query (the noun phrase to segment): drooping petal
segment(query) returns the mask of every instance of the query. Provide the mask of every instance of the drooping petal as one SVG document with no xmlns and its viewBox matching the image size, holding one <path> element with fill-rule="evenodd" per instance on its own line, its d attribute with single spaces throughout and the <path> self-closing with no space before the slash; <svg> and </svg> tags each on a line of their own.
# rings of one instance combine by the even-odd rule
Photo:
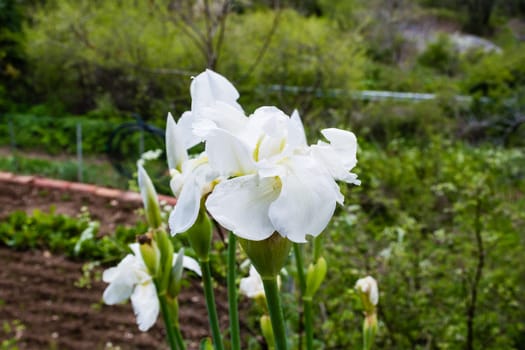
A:
<svg viewBox="0 0 525 350">
<path fill-rule="evenodd" d="M 109 283 L 103 294 L 103 299 L 106 304 L 111 305 L 120 303 L 128 299 L 132 293 L 133 287 L 137 280 L 134 271 L 136 264 L 136 257 L 130 254 L 128 254 L 117 266 L 105 270 L 102 277 L 104 282 Z"/>
<path fill-rule="evenodd" d="M 221 225 L 228 229 L 241 238 L 258 241 L 268 238 L 275 230 L 268 216 L 268 210 L 270 205 L 277 197 L 279 193 L 279 184 L 277 180 L 273 178 L 267 178 L 261 179 L 256 175 L 247 175 L 224 181 L 217 185 L 206 201 L 206 206 L 210 213 Z"/>
<path fill-rule="evenodd" d="M 179 127 L 174 120 L 170 112 L 168 115 L 166 125 L 166 133 L 165 137 L 166 143 L 166 153 L 168 164 L 169 169 L 176 169 L 180 170 L 182 163 L 188 159 L 186 148 L 184 141 L 184 135 L 181 131 Z"/>
<path fill-rule="evenodd" d="M 197 218 L 200 206 L 201 193 L 201 189 L 192 177 L 186 181 L 177 199 L 177 203 L 170 214 L 169 221 L 169 225 L 172 235 L 187 231 L 195 222 Z"/>
<path fill-rule="evenodd" d="M 230 176 L 233 175 L 243 175 L 253 173 L 255 170 L 255 166 L 249 147 L 235 136 L 227 131 L 221 129 L 217 129 L 209 133 L 206 143 L 206 152 L 208 155 L 209 163 L 211 167 L 222 175 Z"/>
<path fill-rule="evenodd" d="M 306 242 L 306 235 L 316 236 L 324 230 L 333 215 L 338 197 L 333 185 L 334 181 L 331 176 L 316 167 L 316 163 L 308 157 L 301 156 L 291 159 L 288 165 L 289 169 L 287 175 L 281 177 L 282 187 L 279 197 L 270 205 L 269 212 L 270 219 L 276 230 L 283 236 L 294 242 L 301 243 Z"/>
<path fill-rule="evenodd" d="M 203 107 L 213 105 L 216 101 L 221 101 L 230 105 L 237 109 L 242 111 L 242 107 L 236 102 L 239 97 L 239 94 L 235 87 L 223 76 L 211 70 L 207 69 L 206 70 L 194 78 L 190 86 L 190 90 L 192 99 L 192 104 L 191 108 L 193 112 L 197 111 Z"/>
<path fill-rule="evenodd" d="M 190 257 L 184 255 L 183 260 L 183 267 L 187 269 L 196 273 L 197 275 L 202 276 L 202 272 L 199 263 L 194 259 Z M 175 262 L 177 258 L 178 254 L 174 252 L 173 262 Z"/>
<path fill-rule="evenodd" d="M 157 296 L 157 292 L 154 284 L 150 281 L 149 283 L 139 284 L 136 286 L 131 296 L 131 302 L 137 319 L 137 323 L 141 331 L 146 331 L 154 325 L 158 317 L 159 311 L 159 302 Z"/>
</svg>

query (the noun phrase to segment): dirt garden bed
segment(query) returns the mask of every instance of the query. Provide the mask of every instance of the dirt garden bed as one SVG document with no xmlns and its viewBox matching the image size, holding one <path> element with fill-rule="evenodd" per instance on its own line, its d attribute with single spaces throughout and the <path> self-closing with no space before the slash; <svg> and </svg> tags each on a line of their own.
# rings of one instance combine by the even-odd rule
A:
<svg viewBox="0 0 525 350">
<path fill-rule="evenodd" d="M 80 287 L 78 282 L 81 278 L 83 262 L 71 261 L 60 255 L 54 255 L 47 251 L 17 251 L 0 245 L 0 326 L 4 327 L 0 334 L 0 340 L 15 339 L 19 349 L 166 349 L 161 318 L 152 329 L 145 333 L 138 330 L 130 304 L 107 306 L 101 303 L 101 297 L 106 284 L 96 279 L 88 286 Z M 51 204 L 55 206 L 56 212 L 74 216 L 78 214 L 83 206 L 87 206 L 93 218 L 101 223 L 101 231 L 109 232 L 117 225 L 131 225 L 141 218 L 136 211 L 142 204 L 136 199 L 125 200 L 126 193 L 107 192 L 104 196 L 91 191 L 60 188 L 60 183 L 44 186 L 34 179 L 16 181 L 11 178 L 6 180 L 4 172 L 0 178 L 0 221 L 15 210 L 31 211 L 37 209 L 48 211 Z M 197 349 L 201 339 L 209 335 L 207 317 L 201 286 L 199 280 L 192 280 L 180 295 L 180 321 L 183 335 L 187 342 L 188 349 Z M 227 327 L 227 306 L 224 287 L 217 294 L 218 311 L 221 316 L 221 326 Z"/>
</svg>

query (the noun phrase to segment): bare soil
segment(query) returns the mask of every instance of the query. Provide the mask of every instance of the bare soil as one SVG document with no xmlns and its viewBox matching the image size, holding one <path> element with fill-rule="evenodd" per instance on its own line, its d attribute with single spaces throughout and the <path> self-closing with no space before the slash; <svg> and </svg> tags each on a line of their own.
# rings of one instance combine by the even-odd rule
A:
<svg viewBox="0 0 525 350">
<path fill-rule="evenodd" d="M 0 342 L 15 339 L 19 349 L 75 349 L 79 350 L 106 349 L 166 349 L 163 326 L 160 318 L 151 330 L 145 333 L 138 330 L 130 303 L 108 307 L 100 301 L 106 284 L 95 278 L 90 287 L 76 287 L 76 283 L 82 276 L 82 262 L 74 262 L 46 251 L 17 251 L 0 245 Z M 84 205 L 88 207 L 94 219 L 100 221 L 102 229 L 109 233 L 115 225 L 133 224 L 139 218 L 137 204 L 124 203 L 92 195 L 4 183 L 0 181 L 0 220 L 14 210 L 23 210 L 30 212 L 35 209 L 48 211 L 51 204 L 55 206 L 56 212 L 76 216 Z M 209 336 L 207 317 L 200 281 L 192 280 L 182 291 L 179 299 L 181 329 L 189 349 L 197 349 L 201 339 Z M 227 306 L 224 288 L 219 287 L 216 297 L 222 327 L 227 328 Z M 100 275 L 102 268 L 93 275 Z"/>
</svg>

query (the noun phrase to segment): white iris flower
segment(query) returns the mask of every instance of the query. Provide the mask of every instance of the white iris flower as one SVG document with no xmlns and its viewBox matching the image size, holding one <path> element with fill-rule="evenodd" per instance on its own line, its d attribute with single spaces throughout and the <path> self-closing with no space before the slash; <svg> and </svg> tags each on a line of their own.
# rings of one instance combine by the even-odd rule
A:
<svg viewBox="0 0 525 350">
<path fill-rule="evenodd" d="M 129 245 L 134 254 L 129 254 L 115 267 L 110 268 L 104 271 L 102 280 L 110 285 L 104 290 L 103 299 L 106 304 L 111 305 L 121 303 L 128 299 L 131 299 L 132 306 L 137 319 L 137 323 L 141 331 L 146 331 L 153 326 L 158 317 L 160 307 L 154 282 L 152 276 L 149 275 L 148 270 L 142 258 L 138 242 Z M 194 259 L 184 256 L 183 261 L 183 266 L 201 276 L 201 271 L 198 263 Z M 176 261 L 177 254 L 174 254 L 173 261 Z"/>
<path fill-rule="evenodd" d="M 291 241 L 303 243 L 307 241 L 307 235 L 316 236 L 322 232 L 333 215 L 337 203 L 343 204 L 343 197 L 335 180 L 358 184 L 357 176 L 349 171 L 356 165 L 357 142 L 353 133 L 334 128 L 321 131 L 328 142 L 321 141 L 311 147 L 307 144 L 303 126 L 299 114 L 295 111 L 291 117 L 275 107 L 261 107 L 247 118 L 236 101 L 239 95 L 232 84 L 217 73 L 207 70 L 193 80 L 191 90 L 193 100 L 190 118 L 191 134 L 205 142 L 205 152 L 190 164 L 185 172 L 184 162 L 188 162 L 186 153 L 178 155 L 182 168 L 172 182 L 174 192 L 179 201 L 170 220 L 170 226 L 173 234 L 184 231 L 194 223 L 198 213 L 201 198 L 207 195 L 206 208 L 216 221 L 241 238 L 256 241 L 265 240 L 275 232 Z M 173 154 L 177 148 L 174 141 L 166 141 Z M 198 177 L 197 181 L 187 181 Z"/>
</svg>

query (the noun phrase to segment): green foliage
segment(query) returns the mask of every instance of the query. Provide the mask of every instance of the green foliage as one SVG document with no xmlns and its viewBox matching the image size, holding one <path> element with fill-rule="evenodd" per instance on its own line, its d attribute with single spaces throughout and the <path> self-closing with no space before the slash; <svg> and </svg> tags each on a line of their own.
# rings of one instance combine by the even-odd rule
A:
<svg viewBox="0 0 525 350">
<path fill-rule="evenodd" d="M 435 42 L 429 44 L 425 51 L 418 57 L 418 62 L 422 65 L 429 68 L 435 69 L 437 72 L 448 75 L 454 75 L 458 68 L 459 60 L 459 55 L 449 38 L 444 35 L 440 35 Z"/>
<path fill-rule="evenodd" d="M 320 299 L 324 300 L 329 320 L 323 326 L 325 340 L 328 348 L 358 348 L 360 323 L 358 302 L 352 289 L 357 278 L 369 274 L 377 278 L 381 292 L 380 301 L 378 347 L 393 349 L 420 349 L 429 348 L 452 349 L 463 347 L 467 338 L 467 311 L 471 308 L 473 287 L 477 292 L 476 309 L 473 319 L 474 348 L 501 349 L 519 348 L 524 327 L 525 308 L 519 304 L 520 290 L 524 287 L 522 259 L 525 198 L 524 176 L 525 158 L 518 150 L 476 148 L 432 138 L 427 146 L 412 147 L 400 140 L 390 142 L 385 151 L 364 145 L 359 157 L 359 172 L 363 185 L 348 194 L 347 203 L 357 203 L 343 209 L 327 234 L 328 278 Z M 481 279 L 475 283 L 482 255 Z M 483 247 L 481 251 L 477 239 L 478 233 Z"/>
<path fill-rule="evenodd" d="M 2 117 L 3 121 L 0 125 L 0 144 L 8 145 L 11 143 L 9 129 L 9 123 L 12 123 L 15 141 L 18 147 L 22 149 L 36 149 L 52 154 L 76 154 L 77 138 L 77 124 L 81 123 L 82 131 L 82 146 L 84 154 L 97 154 L 104 153 L 108 138 L 112 131 L 120 124 L 105 120 L 98 120 L 86 117 L 69 117 L 59 118 L 47 116 L 37 116 L 21 114 L 11 114 Z"/>
<path fill-rule="evenodd" d="M 496 100 L 509 96 L 513 89 L 525 85 L 525 67 L 523 63 L 525 60 L 525 51 L 522 45 L 509 51 L 504 55 L 496 53 L 482 57 L 477 63 L 466 67 L 466 75 L 463 85 L 465 92 L 478 96 L 486 96 Z"/>
<path fill-rule="evenodd" d="M 0 223 L 0 243 L 18 249 L 26 249 L 45 248 L 57 253 L 63 253 L 72 258 L 79 259 L 101 260 L 106 263 L 118 261 L 128 252 L 128 244 L 134 241 L 136 236 L 147 231 L 145 224 L 138 224 L 134 227 L 129 227 L 118 226 L 113 234 L 100 237 L 94 234 L 89 237 L 82 237 L 82 233 L 87 230 L 92 222 L 87 212 L 76 218 L 55 214 L 52 207 L 49 213 L 36 210 L 30 215 L 21 211 L 14 212 Z"/>
</svg>

